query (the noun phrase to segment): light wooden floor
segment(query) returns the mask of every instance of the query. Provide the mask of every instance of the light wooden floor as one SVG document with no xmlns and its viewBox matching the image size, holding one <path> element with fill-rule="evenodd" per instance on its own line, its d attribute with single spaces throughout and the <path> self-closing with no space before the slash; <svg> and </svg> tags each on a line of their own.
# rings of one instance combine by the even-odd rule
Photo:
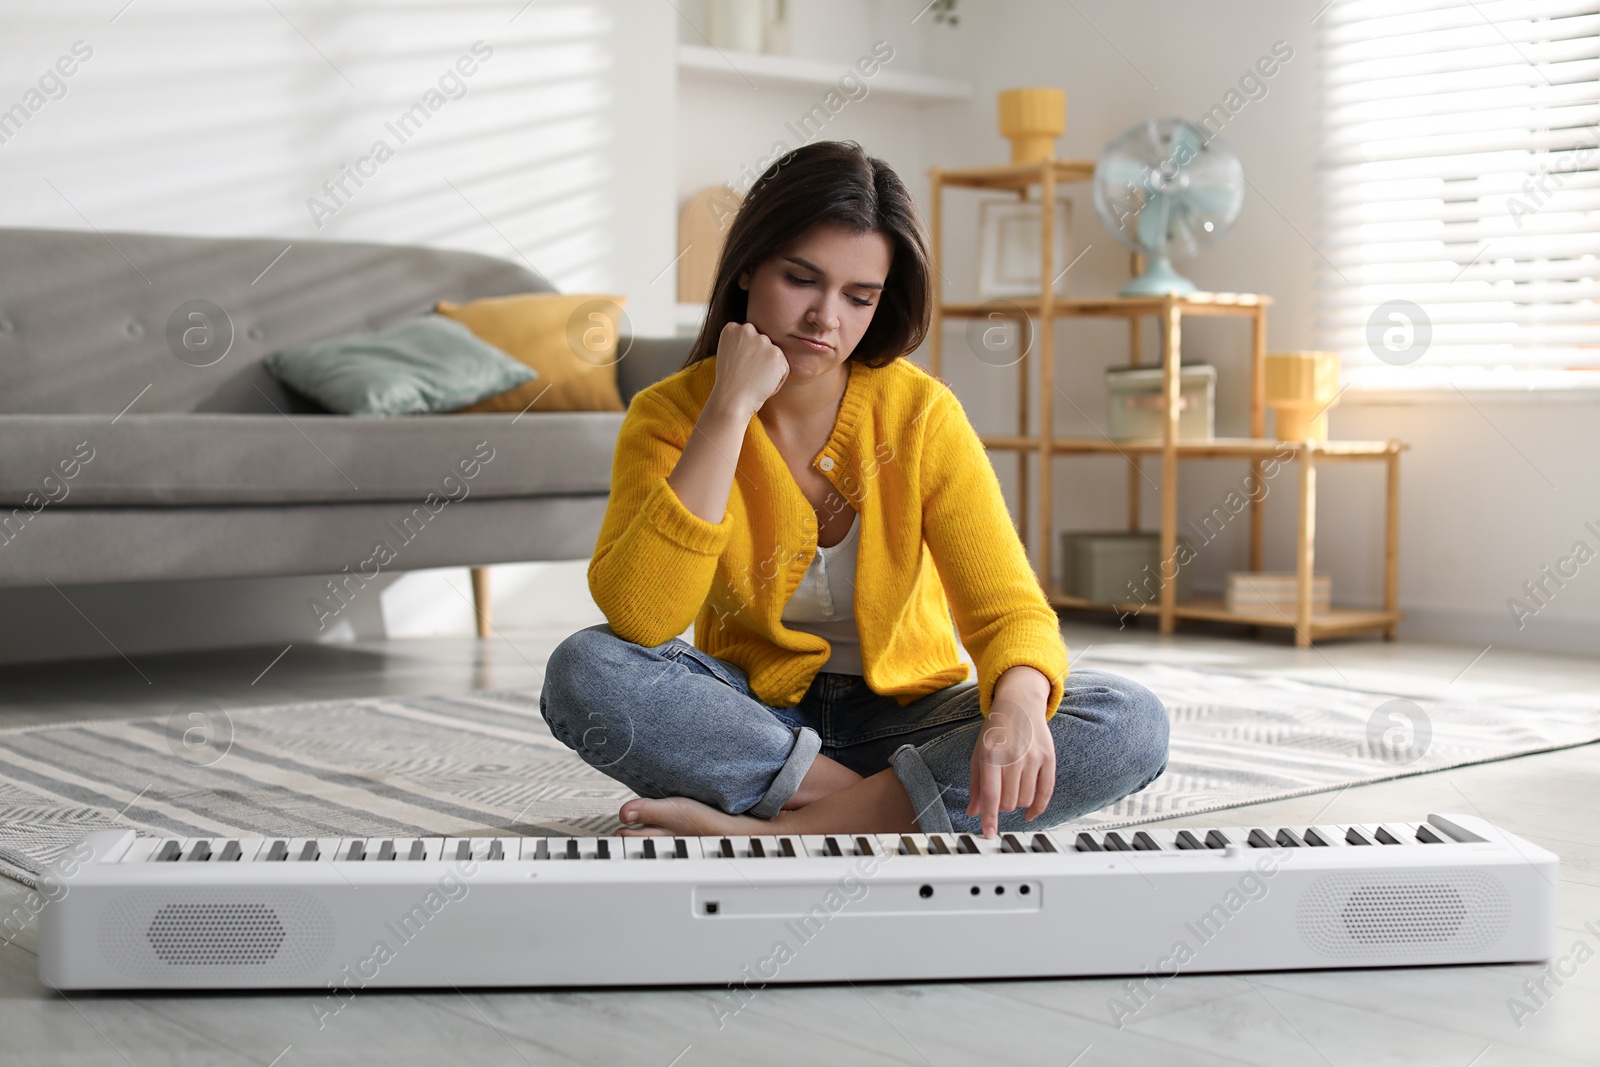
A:
<svg viewBox="0 0 1600 1067">
<path fill-rule="evenodd" d="M 1560 945 L 1586 959 L 1534 1015 L 1515 1023 L 1508 1004 L 1542 968 L 1513 966 L 1180 977 L 1160 988 L 1150 1005 L 1119 1029 L 1108 1008 L 1122 981 L 1085 980 L 768 987 L 719 1030 L 716 990 L 684 989 L 613 992 L 361 993 L 319 1029 L 314 995 L 60 996 L 39 985 L 32 926 L 0 951 L 0 1064 L 593 1064 L 680 1067 L 710 1063 L 967 1065 L 1221 1064 L 1320 1065 L 1440 1064 L 1455 1067 L 1600 1062 L 1600 958 L 1600 899 L 1600 746 L 1587 746 L 1232 811 L 1173 824 L 1374 821 L 1451 810 L 1476 813 L 1561 855 Z M 484 644 L 452 639 L 309 647 L 251 649 L 124 660 L 0 669 L 0 726 L 168 712 L 182 700 L 204 696 L 229 706 L 388 693 L 433 693 L 485 687 L 539 686 L 540 666 L 561 634 L 518 634 Z M 1063 628 L 1075 661 L 1116 671 L 1115 647 L 1137 641 L 1185 655 L 1236 657 L 1230 666 L 1362 684 L 1400 677 L 1431 680 L 1467 697 L 1550 691 L 1600 694 L 1600 662 L 1508 651 L 1407 643 L 1351 641 L 1300 651 L 1280 640 L 1248 641 L 1070 622 Z M 0 915 L 23 905 L 27 889 L 0 878 Z"/>
</svg>

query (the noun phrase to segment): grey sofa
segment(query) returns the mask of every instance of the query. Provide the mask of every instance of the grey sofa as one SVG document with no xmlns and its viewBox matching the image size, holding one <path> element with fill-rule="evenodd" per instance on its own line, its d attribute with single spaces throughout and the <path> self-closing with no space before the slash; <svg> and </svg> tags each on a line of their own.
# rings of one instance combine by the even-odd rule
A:
<svg viewBox="0 0 1600 1067">
<path fill-rule="evenodd" d="M 213 238 L 0 228 L 0 587 L 329 573 L 348 589 L 377 573 L 452 565 L 472 565 L 480 635 L 489 627 L 485 564 L 589 557 L 604 513 L 621 413 L 448 414 L 369 419 L 330 414 L 279 385 L 261 366 L 262 357 L 285 346 L 355 329 L 376 328 L 431 309 L 433 303 L 554 289 L 538 273 L 490 256 L 426 248 L 302 240 Z M 690 338 L 622 338 L 618 372 L 623 401 L 682 364 Z"/>
</svg>

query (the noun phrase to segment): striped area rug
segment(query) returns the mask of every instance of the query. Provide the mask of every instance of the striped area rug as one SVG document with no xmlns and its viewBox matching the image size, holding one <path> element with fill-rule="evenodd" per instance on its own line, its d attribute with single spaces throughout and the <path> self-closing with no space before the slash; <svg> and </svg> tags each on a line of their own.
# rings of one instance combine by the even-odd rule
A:
<svg viewBox="0 0 1600 1067">
<path fill-rule="evenodd" d="M 55 855 L 89 830 L 124 826 L 152 836 L 376 836 L 603 834 L 616 829 L 615 812 L 631 791 L 583 763 L 550 734 L 538 710 L 538 691 L 516 690 L 429 697 L 352 699 L 228 711 L 197 701 L 165 717 L 37 727 L 0 732 L 0 872 L 29 885 Z M 1145 683 L 1163 699 L 1173 717 L 1169 770 L 1149 788 L 1072 825 L 1107 828 L 1309 793 L 1600 740 L 1600 708 L 1578 704 L 1494 705 L 1379 693 L 1273 676 L 1150 663 L 1115 663 L 1111 668 Z"/>
</svg>

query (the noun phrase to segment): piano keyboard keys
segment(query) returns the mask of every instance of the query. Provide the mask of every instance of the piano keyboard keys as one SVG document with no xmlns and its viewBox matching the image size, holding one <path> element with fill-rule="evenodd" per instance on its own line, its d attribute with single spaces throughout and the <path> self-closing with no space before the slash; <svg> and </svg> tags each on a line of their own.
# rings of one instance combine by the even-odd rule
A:
<svg viewBox="0 0 1600 1067">
<path fill-rule="evenodd" d="M 318 838 L 138 838 L 116 862 L 251 863 L 324 862 L 357 863 L 407 861 L 488 862 L 570 860 L 602 862 L 685 859 L 751 861 L 922 857 L 1139 852 L 1224 852 L 1232 842 L 1243 842 L 1253 849 L 1381 847 L 1394 848 L 1450 845 L 1457 840 L 1428 823 L 1395 822 L 1387 823 L 1270 827 L 1163 828 L 1083 832 L 1015 831 L 989 839 L 970 833 L 944 834 L 902 833 L 696 837 L 646 837 Z"/>
</svg>

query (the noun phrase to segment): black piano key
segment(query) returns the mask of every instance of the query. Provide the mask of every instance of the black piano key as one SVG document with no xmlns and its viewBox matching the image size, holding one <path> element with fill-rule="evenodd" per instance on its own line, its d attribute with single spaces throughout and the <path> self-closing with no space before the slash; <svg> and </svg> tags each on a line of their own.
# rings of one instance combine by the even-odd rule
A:
<svg viewBox="0 0 1600 1067">
<path fill-rule="evenodd" d="M 795 847 L 791 838 L 783 836 L 780 840 L 780 848 L 782 856 L 792 858 L 797 856 Z"/>
<path fill-rule="evenodd" d="M 957 852 L 967 854 L 978 854 L 980 851 L 973 840 L 972 835 L 963 833 L 959 835 Z"/>
<path fill-rule="evenodd" d="M 1375 835 L 1378 842 L 1387 845 L 1397 845 L 1401 843 L 1386 827 L 1380 825 L 1377 830 Z"/>
<path fill-rule="evenodd" d="M 154 859 L 161 862 L 177 861 L 181 853 L 181 847 L 179 842 L 175 840 L 168 840 L 161 848 Z"/>
<path fill-rule="evenodd" d="M 765 851 L 763 843 L 758 838 L 752 837 L 749 844 L 749 855 L 755 858 L 765 858 Z"/>
<path fill-rule="evenodd" d="M 1423 843 L 1445 843 L 1444 839 L 1441 837 L 1426 824 L 1418 825 L 1416 838 Z"/>
<path fill-rule="evenodd" d="M 687 859 L 689 856 L 686 842 L 678 837 L 675 841 L 675 856 L 680 859 Z"/>
<path fill-rule="evenodd" d="M 1247 837 L 1247 842 L 1251 847 L 1260 848 L 1270 848 L 1274 846 L 1274 841 L 1268 836 L 1264 830 L 1257 828 L 1251 830 Z"/>
<path fill-rule="evenodd" d="M 499 839 L 493 839 L 489 847 L 487 857 L 488 860 L 504 860 L 504 851 L 502 843 Z M 604 844 L 602 841 L 600 848 L 604 848 Z"/>
<path fill-rule="evenodd" d="M 548 838 L 539 838 L 535 845 L 534 860 L 549 860 L 551 857 Z"/>
<path fill-rule="evenodd" d="M 843 856 L 842 851 L 836 839 L 831 835 L 825 837 L 824 846 L 825 854 L 829 856 Z"/>
<path fill-rule="evenodd" d="M 459 861 L 471 860 L 471 842 L 467 839 L 463 839 L 458 841 L 456 848 L 455 859 Z"/>
<path fill-rule="evenodd" d="M 424 860 L 426 855 L 424 843 L 420 838 L 413 841 L 410 847 L 407 858 L 410 861 L 420 861 Z"/>
<path fill-rule="evenodd" d="M 202 840 L 195 843 L 186 859 L 188 861 L 196 861 L 201 862 L 208 861 L 211 857 L 211 850 L 209 842 Z"/>
<path fill-rule="evenodd" d="M 1228 838 L 1218 830 L 1212 830 L 1207 832 L 1205 839 L 1205 844 L 1207 848 L 1216 849 L 1221 849 L 1226 847 L 1230 842 Z"/>
<path fill-rule="evenodd" d="M 1176 846 L 1181 850 L 1197 850 L 1204 847 L 1194 836 L 1189 830 L 1179 830 L 1175 836 Z"/>
<path fill-rule="evenodd" d="M 1107 851 L 1132 851 L 1131 847 L 1121 835 L 1115 832 L 1109 832 L 1104 835 L 1104 846 Z"/>
<path fill-rule="evenodd" d="M 1084 852 L 1103 851 L 1101 844 L 1097 841 L 1089 834 L 1085 832 L 1080 832 L 1076 838 L 1075 847 L 1076 851 Z"/>
<path fill-rule="evenodd" d="M 1157 851 L 1161 850 L 1161 845 L 1156 841 L 1145 831 L 1139 831 L 1134 834 L 1133 845 L 1136 850 L 1140 850 Z"/>
<path fill-rule="evenodd" d="M 902 834 L 900 840 L 899 849 L 899 853 L 903 855 L 926 855 L 925 851 L 911 836 Z"/>
<path fill-rule="evenodd" d="M 596 859 L 606 860 L 610 860 L 609 841 L 604 838 L 597 839 L 596 850 Z"/>
<path fill-rule="evenodd" d="M 381 861 L 393 861 L 396 857 L 396 852 L 393 839 L 383 841 L 376 858 Z"/>
<path fill-rule="evenodd" d="M 1287 828 L 1281 828 L 1277 833 L 1275 837 L 1275 842 L 1279 845 L 1285 847 L 1302 847 L 1303 843 L 1300 837 L 1293 831 Z"/>
<path fill-rule="evenodd" d="M 267 861 L 286 861 L 288 853 L 287 841 L 279 839 L 275 841 L 269 848 L 266 858 Z"/>
<path fill-rule="evenodd" d="M 720 854 L 722 858 L 735 858 L 735 851 L 731 841 L 727 836 L 720 839 Z"/>
<path fill-rule="evenodd" d="M 347 851 L 346 860 L 351 861 L 359 861 L 365 859 L 365 845 L 363 841 L 357 840 L 351 842 Z"/>
<path fill-rule="evenodd" d="M 1315 828 L 1308 828 L 1303 837 L 1306 844 L 1312 847 L 1330 847 L 1328 843 Z"/>
<path fill-rule="evenodd" d="M 1012 833 L 1005 833 L 1001 835 L 1002 845 L 1002 852 L 1009 853 L 1021 853 L 1026 851 L 1018 838 Z"/>
<path fill-rule="evenodd" d="M 930 835 L 931 854 L 947 855 L 952 854 L 948 845 L 941 834 Z"/>
<path fill-rule="evenodd" d="M 856 854 L 862 856 L 873 856 L 875 853 L 869 840 L 866 836 L 857 835 L 855 839 L 856 847 Z"/>
<path fill-rule="evenodd" d="M 306 841 L 297 859 L 302 862 L 313 862 L 320 859 L 320 849 L 316 840 L 313 839 Z"/>
<path fill-rule="evenodd" d="M 569 860 L 578 860 L 580 857 L 580 851 L 578 841 L 573 837 L 568 837 L 565 849 L 565 858 Z"/>
<path fill-rule="evenodd" d="M 652 837 L 646 837 L 642 845 L 642 853 L 644 858 L 649 859 L 656 859 L 656 853 L 655 843 Z"/>
<path fill-rule="evenodd" d="M 1371 845 L 1372 843 L 1357 827 L 1352 826 L 1348 828 L 1345 838 L 1346 842 L 1351 845 Z"/>
<path fill-rule="evenodd" d="M 242 850 L 237 840 L 231 840 L 225 846 L 218 858 L 219 862 L 224 862 L 237 861 L 241 858 Z"/>
<path fill-rule="evenodd" d="M 1035 852 L 1042 852 L 1053 853 L 1058 851 L 1056 847 L 1049 837 L 1042 833 L 1034 833 L 1031 846 L 1031 850 Z"/>
</svg>

